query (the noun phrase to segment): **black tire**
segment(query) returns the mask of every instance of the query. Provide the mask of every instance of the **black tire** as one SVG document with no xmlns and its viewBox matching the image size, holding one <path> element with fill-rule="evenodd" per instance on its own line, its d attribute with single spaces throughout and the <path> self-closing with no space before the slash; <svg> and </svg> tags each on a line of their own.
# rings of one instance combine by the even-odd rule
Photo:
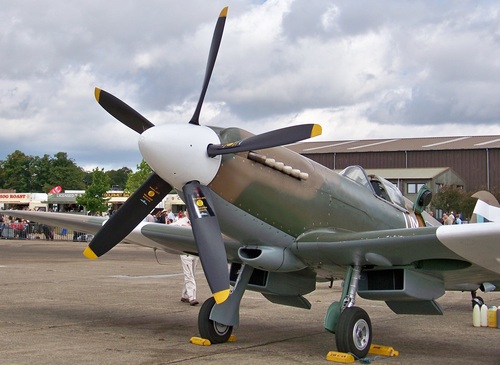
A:
<svg viewBox="0 0 500 365">
<path fill-rule="evenodd" d="M 213 307 L 216 303 L 214 298 L 212 296 L 204 302 L 200 309 L 198 319 L 198 327 L 200 334 L 201 338 L 207 339 L 213 344 L 215 344 L 227 342 L 232 333 L 233 326 L 229 326 L 210 320 L 209 317 Z"/>
<path fill-rule="evenodd" d="M 357 359 L 365 358 L 369 351 L 372 339 L 372 331 L 370 318 L 364 310 L 358 307 L 348 307 L 341 312 L 337 325 L 335 333 L 337 350 L 341 352 L 353 354 Z"/>
</svg>

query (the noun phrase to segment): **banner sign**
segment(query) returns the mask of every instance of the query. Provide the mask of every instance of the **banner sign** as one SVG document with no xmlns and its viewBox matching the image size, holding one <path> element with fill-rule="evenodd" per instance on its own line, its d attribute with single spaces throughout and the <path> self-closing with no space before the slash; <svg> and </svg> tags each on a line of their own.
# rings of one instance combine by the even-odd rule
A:
<svg viewBox="0 0 500 365">
<path fill-rule="evenodd" d="M 29 203 L 30 201 L 31 195 L 28 193 L 0 193 L 0 201 L 7 203 Z"/>
</svg>

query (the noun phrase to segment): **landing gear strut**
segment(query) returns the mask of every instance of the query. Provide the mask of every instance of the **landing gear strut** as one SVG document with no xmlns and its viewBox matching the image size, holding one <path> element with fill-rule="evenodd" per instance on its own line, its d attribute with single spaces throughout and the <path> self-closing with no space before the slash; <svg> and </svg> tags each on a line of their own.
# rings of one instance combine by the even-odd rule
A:
<svg viewBox="0 0 500 365">
<path fill-rule="evenodd" d="M 472 307 L 473 309 L 475 305 L 478 305 L 480 308 L 484 303 L 484 302 L 483 298 L 476 295 L 476 291 L 474 290 L 475 291 L 471 291 L 472 303 Z"/>
<path fill-rule="evenodd" d="M 325 329 L 335 334 L 337 350 L 341 352 L 351 353 L 358 358 L 364 358 L 368 353 L 372 339 L 372 331 L 370 318 L 367 313 L 363 309 L 354 306 L 359 281 L 361 272 L 361 267 L 357 265 L 348 269 L 345 276 L 344 287 L 341 299 L 341 302 L 334 302 L 330 307 L 325 318 Z"/>
<path fill-rule="evenodd" d="M 247 265 L 243 265 L 239 271 L 234 288 L 229 297 L 226 301 L 220 304 L 216 304 L 215 300 L 212 296 L 204 302 L 200 310 L 198 318 L 198 329 L 202 338 L 210 340 L 211 343 L 222 343 L 228 341 L 232 333 L 233 327 L 239 325 L 239 308 L 241 300 L 250 280 L 253 268 Z"/>
</svg>

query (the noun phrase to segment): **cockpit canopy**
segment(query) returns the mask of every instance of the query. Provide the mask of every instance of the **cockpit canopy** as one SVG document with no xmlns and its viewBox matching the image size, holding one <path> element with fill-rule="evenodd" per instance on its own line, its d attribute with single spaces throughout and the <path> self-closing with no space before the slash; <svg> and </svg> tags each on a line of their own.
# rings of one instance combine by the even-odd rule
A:
<svg viewBox="0 0 500 365">
<path fill-rule="evenodd" d="M 368 176 L 365 171 L 361 166 L 355 165 L 353 166 L 349 166 L 340 172 L 340 174 L 358 183 L 374 193 L 378 197 L 398 206 L 401 208 L 406 209 L 404 197 L 398 188 L 393 184 L 387 180 L 379 176 L 372 175 Z"/>
</svg>

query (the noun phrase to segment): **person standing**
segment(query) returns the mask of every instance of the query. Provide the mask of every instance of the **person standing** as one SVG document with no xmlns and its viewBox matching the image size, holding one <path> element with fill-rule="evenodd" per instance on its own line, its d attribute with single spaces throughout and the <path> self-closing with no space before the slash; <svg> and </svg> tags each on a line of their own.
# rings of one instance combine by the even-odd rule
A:
<svg viewBox="0 0 500 365">
<path fill-rule="evenodd" d="M 144 222 L 148 222 L 153 223 L 155 222 L 155 218 L 154 217 L 151 213 L 151 211 L 143 220 Z"/>
<path fill-rule="evenodd" d="M 45 239 L 48 240 L 54 240 L 53 232 L 53 228 L 50 226 L 44 224 L 42 227 L 43 233 L 45 235 Z"/>
<path fill-rule="evenodd" d="M 165 224 L 166 222 L 166 211 L 164 210 L 158 213 L 157 212 L 156 218 L 156 222 L 159 223 Z"/>
<path fill-rule="evenodd" d="M 188 303 L 192 306 L 199 304 L 196 298 L 196 289 L 195 274 L 197 266 L 198 261 L 198 257 L 191 255 L 187 254 L 185 255 L 180 255 L 184 276 L 184 285 L 182 290 L 181 299 L 182 302 Z"/>
<path fill-rule="evenodd" d="M 175 219 L 175 216 L 171 209 L 169 209 L 167 214 L 167 218 L 170 222 L 168 223 L 173 223 Z"/>
<path fill-rule="evenodd" d="M 192 306 L 199 304 L 196 298 L 196 286 L 195 275 L 198 262 L 198 257 L 192 255 L 187 254 L 183 255 L 180 255 L 182 267 L 184 275 L 184 283 L 181 295 L 181 302 L 188 303 Z M 177 220 L 174 224 L 182 226 L 191 226 L 188 214 L 183 215 L 181 210 L 178 215 Z"/>
</svg>

